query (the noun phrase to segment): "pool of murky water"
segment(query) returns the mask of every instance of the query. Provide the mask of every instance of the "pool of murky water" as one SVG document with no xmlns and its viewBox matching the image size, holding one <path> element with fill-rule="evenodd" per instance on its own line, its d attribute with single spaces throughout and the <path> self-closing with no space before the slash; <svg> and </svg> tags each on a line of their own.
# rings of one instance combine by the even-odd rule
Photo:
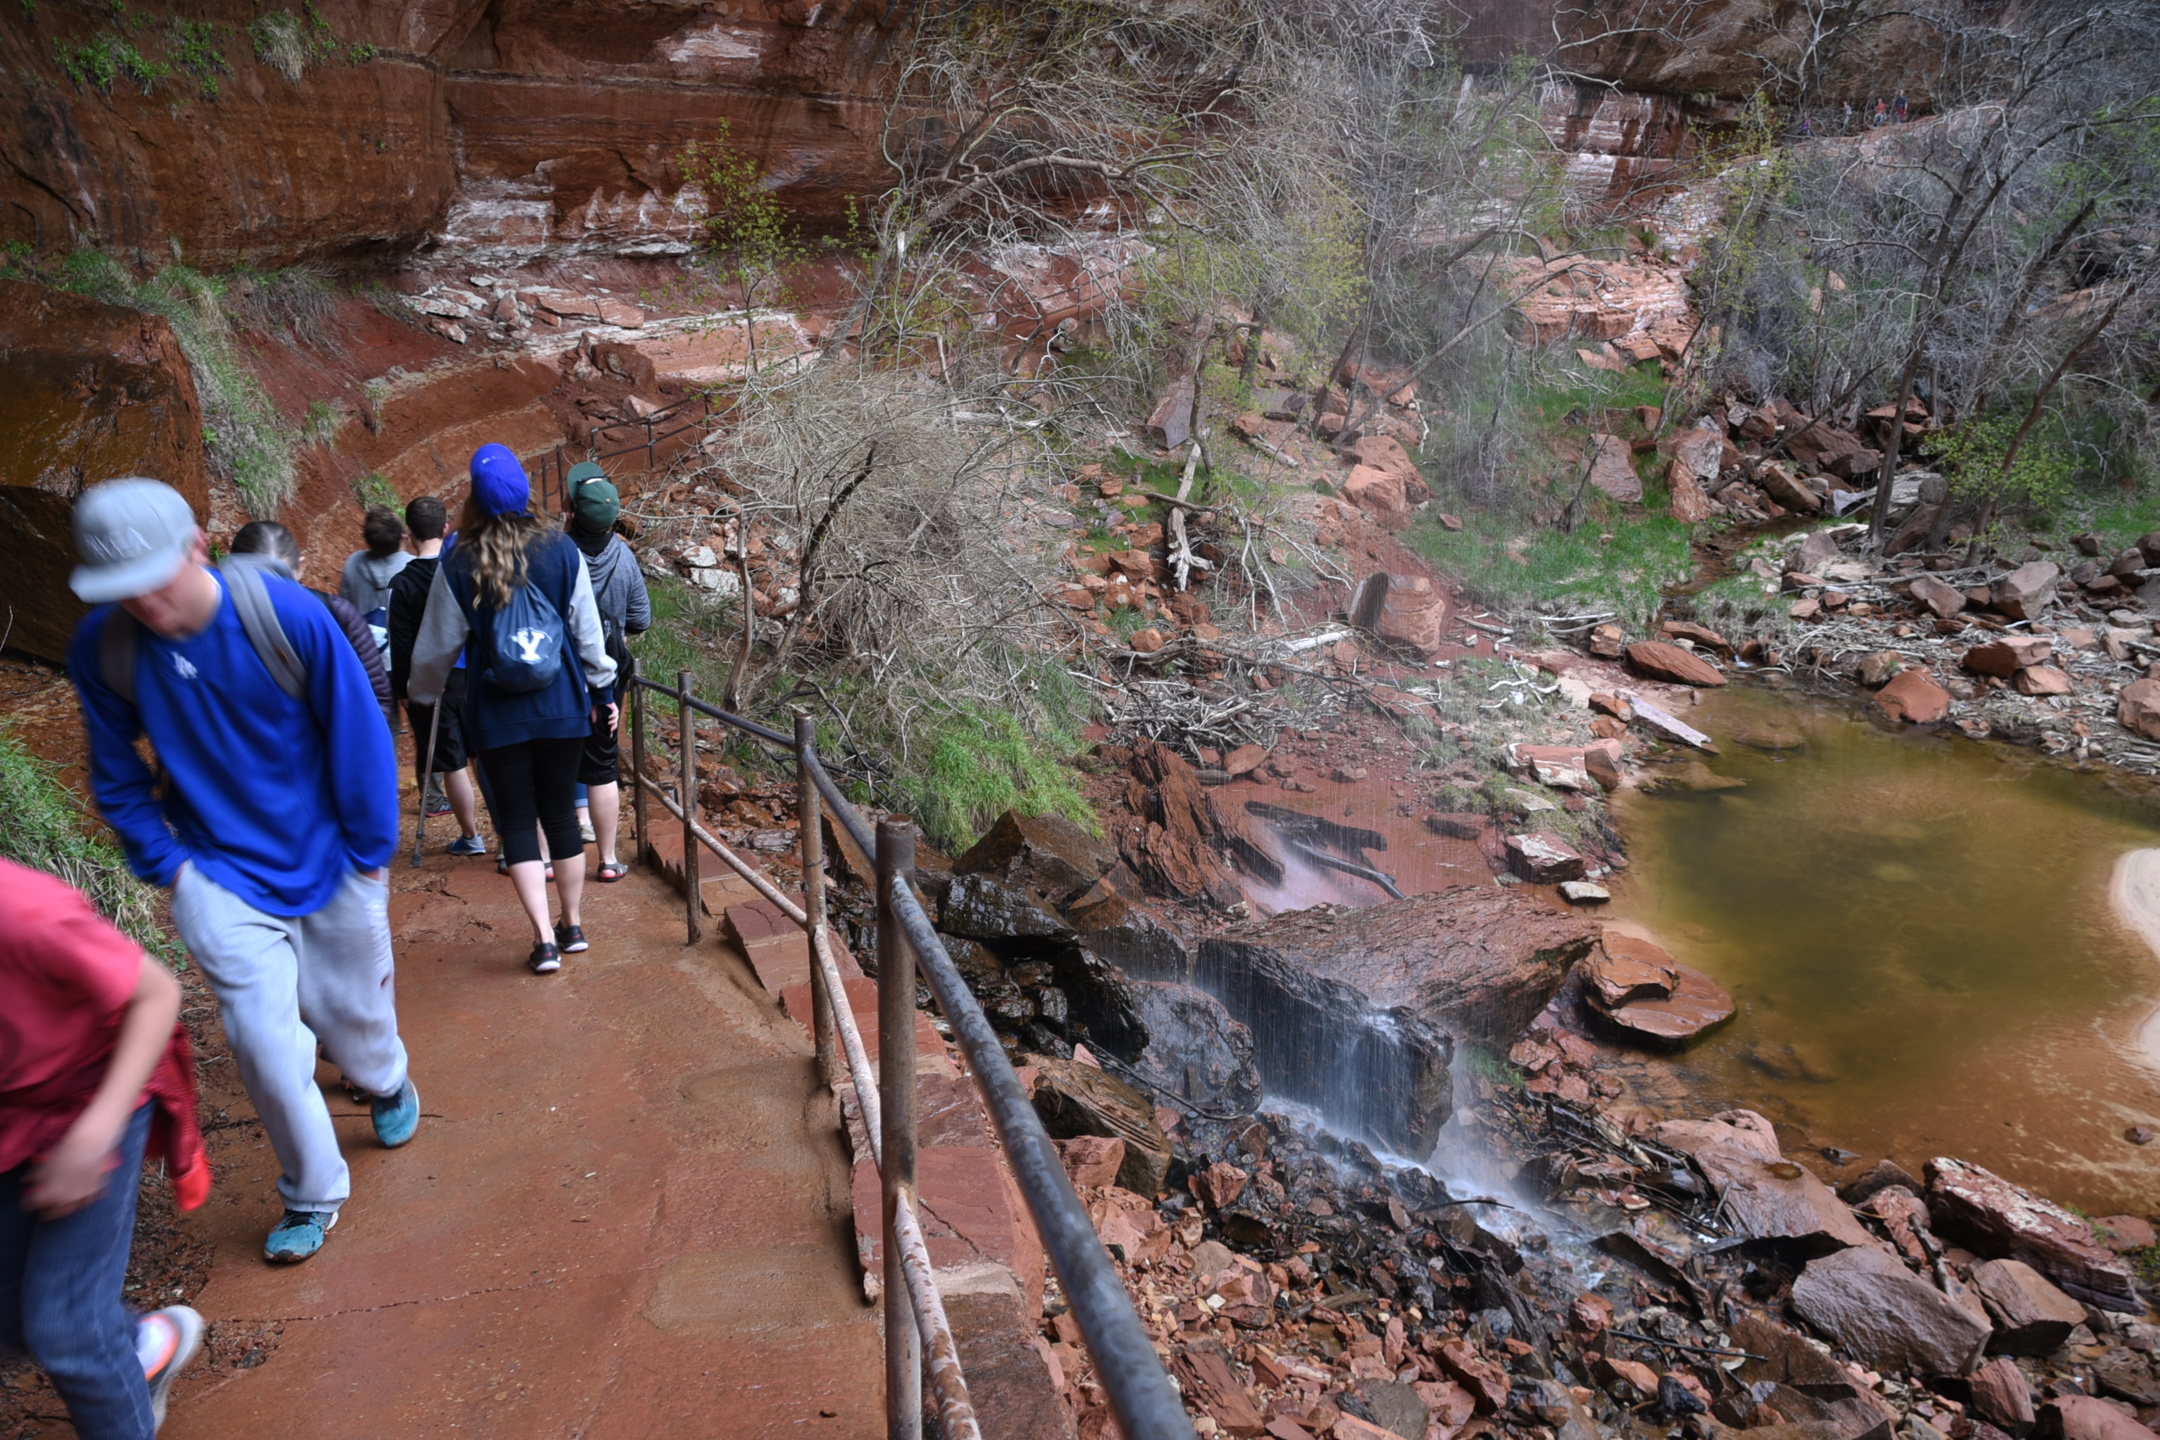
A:
<svg viewBox="0 0 2160 1440">
<path fill-rule="evenodd" d="M 2142 1213 L 2160 1199 L 2160 1155 L 2125 1140 L 2126 1126 L 2160 1123 L 2160 1063 L 2139 1049 L 2138 1031 L 2160 995 L 2160 958 L 2112 915 L 2108 883 L 2119 856 L 2160 842 L 2160 800 L 2115 777 L 2071 772 L 2010 751 L 1943 736 L 1892 733 L 1847 710 L 1773 691 L 1738 689 L 1708 696 L 1687 717 L 1714 737 L 1723 753 L 1667 766 L 1678 782 L 1615 797 L 1632 864 L 1618 884 L 1608 918 L 1636 923 L 1735 994 L 1737 1016 L 1666 1067 L 1643 1066 L 1641 1084 L 1700 1111 L 1733 1104 L 1760 1110 L 1779 1124 L 1789 1143 L 1893 1157 L 1915 1171 L 1932 1154 L 1960 1154 L 2069 1203 Z"/>
</svg>

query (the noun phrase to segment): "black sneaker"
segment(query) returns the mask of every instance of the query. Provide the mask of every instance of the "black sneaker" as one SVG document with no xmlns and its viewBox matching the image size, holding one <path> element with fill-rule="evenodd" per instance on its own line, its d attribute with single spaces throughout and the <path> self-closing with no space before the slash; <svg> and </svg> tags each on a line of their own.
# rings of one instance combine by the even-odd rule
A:
<svg viewBox="0 0 2160 1440">
<path fill-rule="evenodd" d="M 563 954 L 570 954 L 582 953 L 588 949 L 589 945 L 580 925 L 558 923 L 555 927 L 556 942 Z"/>
<path fill-rule="evenodd" d="M 534 974 L 553 974 L 561 968 L 560 954 L 556 945 L 548 942 L 540 942 L 534 946 L 528 960 L 528 967 Z"/>
</svg>

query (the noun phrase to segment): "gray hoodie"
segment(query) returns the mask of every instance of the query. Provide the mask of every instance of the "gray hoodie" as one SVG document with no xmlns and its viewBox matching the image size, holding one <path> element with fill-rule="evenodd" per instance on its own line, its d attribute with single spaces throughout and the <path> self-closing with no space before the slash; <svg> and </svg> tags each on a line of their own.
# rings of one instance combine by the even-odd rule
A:
<svg viewBox="0 0 2160 1440">
<path fill-rule="evenodd" d="M 343 568 L 339 593 L 364 618 L 377 609 L 386 610 L 389 602 L 389 586 L 396 576 L 414 557 L 401 549 L 379 558 L 364 549 L 350 554 Z"/>
<path fill-rule="evenodd" d="M 645 580 L 635 556 L 620 535 L 610 533 L 602 537 L 590 535 L 572 526 L 571 537 L 585 555 L 595 602 L 611 654 L 622 655 L 625 636 L 644 632 L 651 624 L 650 602 Z"/>
</svg>

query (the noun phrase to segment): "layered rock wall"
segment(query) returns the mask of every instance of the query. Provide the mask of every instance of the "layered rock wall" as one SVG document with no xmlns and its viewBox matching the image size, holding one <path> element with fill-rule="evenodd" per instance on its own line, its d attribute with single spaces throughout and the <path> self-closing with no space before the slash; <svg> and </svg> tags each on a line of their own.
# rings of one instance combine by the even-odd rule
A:
<svg viewBox="0 0 2160 1440">
<path fill-rule="evenodd" d="M 68 76 L 62 55 L 113 37 L 160 64 L 176 55 L 164 21 L 114 18 L 96 7 L 9 7 L 0 21 L 0 237 L 49 253 L 90 244 L 154 265 L 174 251 L 205 268 L 448 248 L 492 265 L 550 250 L 666 251 L 683 247 L 697 211 L 674 161 L 687 143 L 720 134 L 760 160 L 786 206 L 812 224 L 838 224 L 849 198 L 877 194 L 889 181 L 877 138 L 907 24 L 907 8 L 862 0 L 756 0 L 723 9 L 695 0 L 441 0 L 401 7 L 321 0 L 308 62 L 297 78 L 259 58 L 247 28 L 267 12 L 236 0 L 189 7 L 197 21 L 223 27 L 213 47 L 225 69 L 167 73 L 147 92 L 122 73 L 106 88 Z M 1772 67 L 1791 68 L 1801 53 L 1803 12 L 1786 15 L 1761 0 L 1614 0 L 1519 6 L 1479 0 L 1443 16 L 1471 63 L 1488 67 L 1518 53 L 1548 57 L 1595 84 L 1665 97 L 1663 101 L 1588 94 L 1574 107 L 1586 154 L 1656 158 L 1672 154 L 1680 139 L 1672 97 L 1746 98 Z M 1925 105 L 1910 35 L 1894 24 L 1868 30 L 1823 70 L 1828 101 L 1908 90 Z"/>
</svg>

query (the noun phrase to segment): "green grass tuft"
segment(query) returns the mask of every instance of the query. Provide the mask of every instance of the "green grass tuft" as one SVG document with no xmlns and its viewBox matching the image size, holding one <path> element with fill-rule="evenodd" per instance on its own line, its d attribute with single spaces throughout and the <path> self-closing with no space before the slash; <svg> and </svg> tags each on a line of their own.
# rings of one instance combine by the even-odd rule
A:
<svg viewBox="0 0 2160 1440">
<path fill-rule="evenodd" d="M 184 953 L 163 928 L 156 891 L 133 876 L 118 846 L 87 829 L 89 819 L 80 800 L 57 777 L 54 768 L 37 759 L 5 728 L 0 726 L 0 812 L 8 815 L 8 824 L 0 829 L 0 853 L 21 864 L 52 873 L 84 893 L 102 914 L 138 944 L 176 968 L 184 965 Z"/>
</svg>

